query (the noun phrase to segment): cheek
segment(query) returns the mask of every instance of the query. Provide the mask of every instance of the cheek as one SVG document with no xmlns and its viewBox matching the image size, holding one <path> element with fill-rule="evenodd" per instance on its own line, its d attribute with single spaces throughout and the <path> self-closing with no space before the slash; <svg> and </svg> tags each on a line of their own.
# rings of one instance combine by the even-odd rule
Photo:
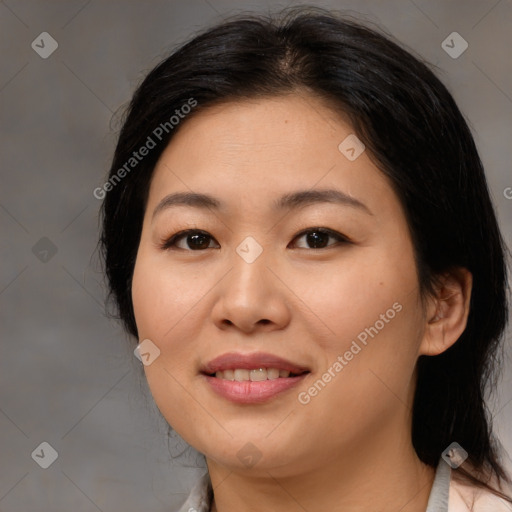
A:
<svg viewBox="0 0 512 512">
<path fill-rule="evenodd" d="M 324 284 L 309 291 L 305 300 L 329 328 L 331 334 L 322 340 L 311 331 L 309 336 L 316 340 L 325 356 L 322 371 L 330 368 L 337 378 L 324 377 L 334 383 L 327 385 L 331 389 L 317 403 L 337 402 L 344 411 L 354 409 L 363 415 L 373 408 L 362 408 L 356 404 L 372 402 L 374 410 L 378 410 L 384 404 L 383 389 L 393 401 L 393 392 L 405 401 L 418 353 L 422 330 L 422 319 L 416 270 L 412 250 L 404 246 L 402 255 L 398 257 L 391 251 L 372 254 L 370 250 L 367 257 L 349 262 L 322 279 L 320 275 L 316 276 L 316 282 Z"/>
<path fill-rule="evenodd" d="M 157 344 L 165 339 L 170 344 L 175 337 L 173 333 L 179 331 L 181 322 L 186 316 L 188 329 L 195 323 L 190 322 L 189 314 L 193 314 L 194 307 L 198 302 L 208 291 L 208 283 L 200 279 L 200 275 L 191 276 L 190 274 L 186 276 L 170 266 L 164 255 L 151 256 L 141 249 L 137 258 L 132 283 L 132 298 L 135 316 L 140 338 L 146 337 L 154 340 Z"/>
<path fill-rule="evenodd" d="M 373 250 L 355 252 L 334 268 L 329 266 L 328 272 L 320 268 L 316 271 L 308 272 L 307 278 L 295 276 L 296 282 L 294 290 L 329 329 L 330 333 L 329 339 L 323 349 L 341 350 L 360 334 L 360 339 L 364 342 L 366 329 L 376 325 L 378 333 L 390 332 L 403 323 L 400 318 L 397 323 L 394 319 L 408 315 L 417 308 L 418 285 L 415 266 L 412 253 L 408 254 L 404 246 L 404 256 L 397 259 L 396 255 L 377 247 Z M 370 331 L 375 334 L 375 328 Z"/>
<path fill-rule="evenodd" d="M 350 304 L 336 317 L 332 317 L 331 325 L 338 336 L 327 346 L 323 347 L 325 366 L 319 369 L 318 374 L 299 390 L 299 400 L 310 431 L 322 430 L 324 425 L 333 425 L 334 435 L 343 443 L 360 438 L 362 443 L 367 436 L 371 436 L 385 423 L 401 416 L 410 402 L 414 371 L 420 339 L 418 325 L 420 318 L 416 295 L 395 293 L 383 285 L 380 292 L 375 294 L 360 311 L 350 311 Z M 316 441 L 308 438 L 312 444 Z"/>
<path fill-rule="evenodd" d="M 134 312 L 140 340 L 149 339 L 160 349 L 160 356 L 150 365 L 144 367 L 151 391 L 158 405 L 170 409 L 174 409 L 189 396 L 179 384 L 190 379 L 196 369 L 195 365 L 199 352 L 197 344 L 202 338 L 201 333 L 205 320 L 204 316 L 205 312 L 202 301 L 212 287 L 212 281 L 202 277 L 202 272 L 180 272 L 179 267 L 170 265 L 164 254 L 155 254 L 148 250 L 141 248 L 138 254 L 132 281 L 132 297 Z"/>
</svg>

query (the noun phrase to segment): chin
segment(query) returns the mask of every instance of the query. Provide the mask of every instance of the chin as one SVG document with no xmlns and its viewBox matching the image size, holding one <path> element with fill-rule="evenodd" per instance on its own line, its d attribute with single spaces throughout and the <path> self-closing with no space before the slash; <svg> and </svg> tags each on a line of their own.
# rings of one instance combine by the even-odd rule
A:
<svg viewBox="0 0 512 512">
<path fill-rule="evenodd" d="M 289 436 L 283 437 L 271 434 L 272 439 L 269 438 L 270 429 L 252 430 L 244 429 L 244 435 L 231 438 L 227 434 L 218 439 L 210 437 L 202 442 L 196 444 L 196 448 L 209 459 L 220 465 L 233 470 L 238 470 L 250 471 L 254 473 L 265 472 L 288 466 L 296 467 L 299 458 L 306 456 L 297 452 L 298 441 L 293 442 Z"/>
</svg>

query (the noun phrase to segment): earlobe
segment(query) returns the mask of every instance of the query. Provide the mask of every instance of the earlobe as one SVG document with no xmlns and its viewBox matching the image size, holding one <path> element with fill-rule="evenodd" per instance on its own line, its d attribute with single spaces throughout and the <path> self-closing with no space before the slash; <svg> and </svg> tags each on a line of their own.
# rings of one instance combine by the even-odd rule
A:
<svg viewBox="0 0 512 512">
<path fill-rule="evenodd" d="M 425 321 L 425 328 L 419 351 L 419 355 L 437 355 L 445 351 L 456 342 L 464 331 L 469 314 L 472 285 L 472 275 L 466 268 L 456 268 L 440 276 L 440 283 L 437 289 L 436 296 L 429 299 Z"/>
</svg>

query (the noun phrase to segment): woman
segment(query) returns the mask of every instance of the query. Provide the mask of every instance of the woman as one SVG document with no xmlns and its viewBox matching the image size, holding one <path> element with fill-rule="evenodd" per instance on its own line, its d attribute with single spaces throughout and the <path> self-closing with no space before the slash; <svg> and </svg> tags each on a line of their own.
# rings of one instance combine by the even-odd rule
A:
<svg viewBox="0 0 512 512">
<path fill-rule="evenodd" d="M 298 9 L 275 19 L 253 16 L 228 21 L 195 37 L 152 70 L 133 95 L 104 191 L 102 245 L 111 293 L 127 331 L 140 341 L 138 350 L 152 394 L 164 418 L 186 441 L 206 457 L 208 472 L 197 484 L 181 510 L 230 512 L 236 510 L 365 510 L 398 511 L 511 510 L 510 483 L 495 448 L 483 398 L 506 322 L 506 273 L 504 249 L 474 140 L 450 93 L 423 63 L 377 32 L 319 9 Z"/>
</svg>

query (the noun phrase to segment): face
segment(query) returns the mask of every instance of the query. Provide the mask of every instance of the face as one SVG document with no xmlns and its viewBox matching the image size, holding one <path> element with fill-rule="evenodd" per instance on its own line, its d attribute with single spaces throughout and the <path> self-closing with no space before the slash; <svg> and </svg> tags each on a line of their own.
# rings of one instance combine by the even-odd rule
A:
<svg viewBox="0 0 512 512">
<path fill-rule="evenodd" d="M 216 464 L 240 470 L 257 462 L 252 471 L 273 469 L 284 475 L 312 468 L 336 457 L 346 456 L 381 439 L 387 429 L 406 428 L 404 403 L 410 403 L 414 384 L 414 369 L 425 327 L 412 244 L 403 210 L 387 179 L 351 139 L 338 146 L 354 132 L 349 124 L 316 98 L 295 95 L 220 105 L 186 119 L 159 160 L 152 179 L 133 279 L 132 296 L 140 340 L 149 339 L 161 352 L 145 369 L 152 395 L 165 418 L 184 439 Z"/>
</svg>

